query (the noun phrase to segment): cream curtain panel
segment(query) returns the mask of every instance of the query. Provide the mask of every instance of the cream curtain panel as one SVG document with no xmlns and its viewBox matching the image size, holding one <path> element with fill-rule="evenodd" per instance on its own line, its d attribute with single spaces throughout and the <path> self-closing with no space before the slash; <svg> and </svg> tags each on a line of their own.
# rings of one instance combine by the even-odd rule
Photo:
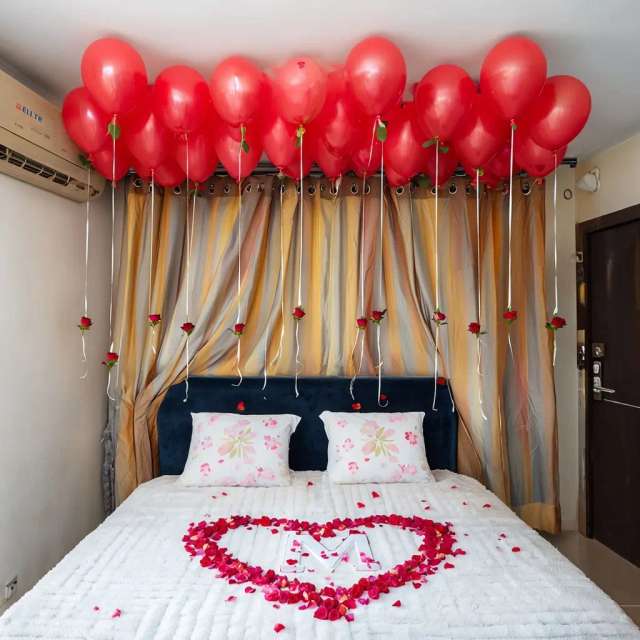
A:
<svg viewBox="0 0 640 640">
<path fill-rule="evenodd" d="M 294 321 L 290 312 L 297 303 L 299 257 L 302 251 L 302 301 L 307 315 L 300 323 L 302 375 L 352 375 L 355 364 L 351 358 L 359 310 L 360 254 L 364 257 L 364 297 L 367 314 L 374 308 L 389 308 L 381 332 L 385 375 L 432 375 L 434 371 L 435 228 L 434 198 L 430 188 L 385 189 L 382 266 L 380 275 L 379 232 L 380 198 L 379 178 L 370 180 L 362 195 L 362 180 L 344 177 L 337 193 L 328 179 L 305 179 L 303 241 L 299 242 L 298 190 L 294 182 L 273 177 L 253 177 L 244 182 L 240 231 L 241 261 L 240 319 L 247 324 L 241 343 L 241 368 L 245 375 L 263 375 L 266 361 L 269 375 L 292 375 L 295 370 Z M 534 527 L 554 532 L 559 526 L 557 444 L 550 336 L 545 328 L 544 263 L 544 187 L 535 186 L 525 194 L 519 181 L 514 183 L 513 244 L 513 305 L 520 317 L 511 327 L 512 355 L 502 311 L 506 308 L 507 244 L 507 196 L 501 191 L 482 191 L 480 280 L 482 287 L 482 376 L 477 373 L 476 338 L 467 331 L 468 323 L 476 320 L 476 232 L 475 191 L 466 189 L 468 181 L 459 178 L 442 189 L 439 199 L 440 308 L 448 314 L 448 324 L 440 330 L 439 372 L 449 378 L 460 420 L 459 471 L 479 478 Z M 179 326 L 185 321 L 185 296 L 190 293 L 190 318 L 196 326 L 190 341 L 190 375 L 235 375 L 237 341 L 231 330 L 238 310 L 237 283 L 238 186 L 226 178 L 216 178 L 195 200 L 189 275 L 187 279 L 187 204 L 185 192 L 156 191 L 153 229 L 149 185 L 127 187 L 117 305 L 116 343 L 121 357 L 114 383 L 120 400 L 116 429 L 116 491 L 119 502 L 157 471 L 156 413 L 168 387 L 184 380 L 186 339 Z M 377 354 L 373 326 L 367 330 L 362 375 L 376 375 Z M 149 287 L 152 312 L 162 313 L 162 322 L 154 334 L 147 325 Z M 282 324 L 285 330 L 281 357 L 271 366 L 279 347 Z M 364 211 L 364 242 L 361 246 L 361 207 Z M 153 249 L 154 273 L 148 268 Z"/>
</svg>

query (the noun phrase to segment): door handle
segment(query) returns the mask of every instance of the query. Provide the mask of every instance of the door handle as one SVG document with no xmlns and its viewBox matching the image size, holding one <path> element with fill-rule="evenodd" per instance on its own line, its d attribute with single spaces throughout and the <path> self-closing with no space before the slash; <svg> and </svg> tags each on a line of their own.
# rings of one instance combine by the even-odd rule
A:
<svg viewBox="0 0 640 640">
<path fill-rule="evenodd" d="M 593 389 L 594 393 L 595 392 L 610 394 L 614 394 L 617 392 L 613 389 L 599 386 L 594 386 Z"/>
</svg>

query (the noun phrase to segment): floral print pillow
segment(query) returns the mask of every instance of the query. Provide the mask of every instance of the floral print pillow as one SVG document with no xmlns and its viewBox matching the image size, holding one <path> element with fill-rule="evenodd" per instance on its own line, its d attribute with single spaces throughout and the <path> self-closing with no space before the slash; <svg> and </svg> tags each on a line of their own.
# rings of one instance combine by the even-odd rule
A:
<svg viewBox="0 0 640 640">
<path fill-rule="evenodd" d="M 331 481 L 338 483 L 401 482 L 435 481 L 427 462 L 422 423 L 423 425 L 424 412 L 386 413 L 342 413 L 326 411 L 320 415 L 329 440 L 328 457 L 328 474 Z"/>
<path fill-rule="evenodd" d="M 290 484 L 289 457 L 289 441 L 301 418 L 294 415 L 245 415 L 226 413 L 191 413 L 193 428 L 188 458 L 180 480 L 184 486 L 277 486 Z"/>
</svg>

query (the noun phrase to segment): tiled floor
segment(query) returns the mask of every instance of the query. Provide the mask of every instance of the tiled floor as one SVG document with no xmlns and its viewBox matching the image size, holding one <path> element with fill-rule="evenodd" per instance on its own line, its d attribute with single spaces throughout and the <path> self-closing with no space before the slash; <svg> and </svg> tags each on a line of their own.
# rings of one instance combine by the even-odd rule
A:
<svg viewBox="0 0 640 640">
<path fill-rule="evenodd" d="M 584 537 L 577 532 L 570 531 L 552 536 L 545 536 L 551 543 L 624 609 L 627 614 L 640 626 L 640 569 L 623 558 L 596 540 Z"/>
</svg>

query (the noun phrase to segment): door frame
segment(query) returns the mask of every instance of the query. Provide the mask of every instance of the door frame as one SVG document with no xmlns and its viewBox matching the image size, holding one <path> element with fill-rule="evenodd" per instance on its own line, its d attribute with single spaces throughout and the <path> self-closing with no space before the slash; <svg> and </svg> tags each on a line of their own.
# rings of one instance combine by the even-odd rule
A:
<svg viewBox="0 0 640 640">
<path fill-rule="evenodd" d="M 590 303 L 589 286 L 591 274 L 590 270 L 589 239 L 592 233 L 640 220 L 640 204 L 638 204 L 576 224 L 576 249 L 578 258 L 576 274 L 577 330 L 584 330 L 584 344 L 586 349 L 584 385 L 585 409 L 584 436 L 584 473 L 586 533 L 587 537 L 593 537 L 593 511 L 592 494 L 593 486 L 591 451 L 591 440 L 592 426 L 591 422 L 592 384 L 592 355 L 590 347 L 591 341 Z"/>
</svg>

